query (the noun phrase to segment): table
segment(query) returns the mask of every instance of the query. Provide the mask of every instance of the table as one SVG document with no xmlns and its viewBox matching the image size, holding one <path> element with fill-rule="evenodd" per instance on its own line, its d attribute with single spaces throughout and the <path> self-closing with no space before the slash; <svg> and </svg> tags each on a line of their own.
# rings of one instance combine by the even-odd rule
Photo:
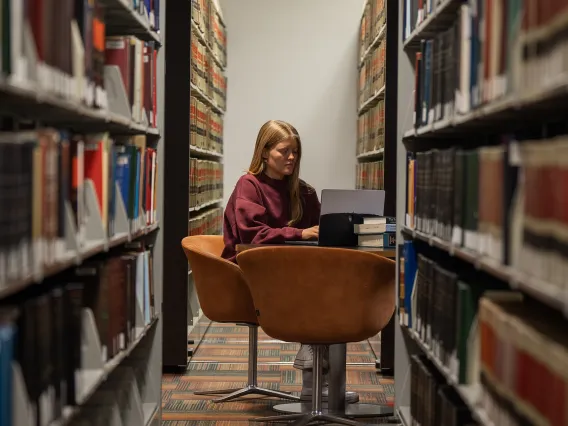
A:
<svg viewBox="0 0 568 426">
<path fill-rule="evenodd" d="M 345 400 L 346 378 L 346 345 L 342 344 L 330 345 L 330 368 L 328 380 L 329 388 L 328 403 L 323 403 L 323 409 L 340 416 L 349 417 L 371 417 L 390 416 L 394 415 L 394 410 L 390 407 L 371 404 L 350 404 L 346 406 Z M 381 333 L 381 367 L 394 371 L 394 340 L 385 343 L 383 336 L 389 338 L 395 334 L 386 329 L 392 327 L 394 332 L 394 323 L 392 317 L 388 324 Z M 302 403 L 291 403 L 275 405 L 273 409 L 278 412 L 290 414 L 309 412 L 311 408 L 311 401 Z M 320 247 L 315 245 L 267 244 L 239 244 L 235 247 L 237 253 L 256 248 L 265 247 Z M 396 259 L 396 250 L 365 247 L 339 247 L 345 249 L 370 252 L 391 259 Z M 387 359 L 383 359 L 383 353 L 385 354 Z"/>
</svg>

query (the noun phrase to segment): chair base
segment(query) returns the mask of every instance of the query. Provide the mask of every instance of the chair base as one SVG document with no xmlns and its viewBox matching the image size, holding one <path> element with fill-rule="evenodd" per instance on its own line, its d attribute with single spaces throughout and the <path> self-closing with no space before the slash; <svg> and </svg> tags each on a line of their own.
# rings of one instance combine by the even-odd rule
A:
<svg viewBox="0 0 568 426">
<path fill-rule="evenodd" d="M 257 422 L 283 422 L 297 420 L 291 426 L 305 426 L 314 423 L 324 422 L 328 423 L 352 426 L 363 426 L 364 424 L 356 421 L 321 412 L 312 412 L 308 413 L 292 414 L 278 416 L 274 416 L 250 419 L 248 421 Z"/>
<path fill-rule="evenodd" d="M 228 395 L 214 400 L 211 402 L 218 403 L 227 402 L 251 395 L 255 395 L 269 397 L 274 397 L 284 399 L 299 401 L 299 397 L 286 392 L 267 389 L 252 385 L 249 385 L 240 389 L 233 389 L 217 390 L 194 392 L 194 395 L 223 395 L 230 394 Z"/>
<path fill-rule="evenodd" d="M 392 407 L 373 404 L 365 404 L 359 403 L 346 405 L 344 413 L 336 412 L 329 412 L 327 403 L 323 402 L 322 405 L 322 412 L 327 414 L 350 418 L 369 418 L 392 417 L 395 415 L 394 409 Z M 273 410 L 280 413 L 289 414 L 306 414 L 312 412 L 311 403 L 297 403 L 279 404 L 272 407 Z"/>
</svg>

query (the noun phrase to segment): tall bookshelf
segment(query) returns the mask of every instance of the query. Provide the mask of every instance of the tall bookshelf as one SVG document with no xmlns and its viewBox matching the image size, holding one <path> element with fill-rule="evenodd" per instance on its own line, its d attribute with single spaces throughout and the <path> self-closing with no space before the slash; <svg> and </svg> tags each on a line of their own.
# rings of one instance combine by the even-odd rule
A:
<svg viewBox="0 0 568 426">
<path fill-rule="evenodd" d="M 115 425 L 158 425 L 161 421 L 161 258 L 162 174 L 163 44 L 165 3 L 131 2 L 124 0 L 105 0 L 44 2 L 45 12 L 29 11 L 22 2 L 3 0 L 0 7 L 4 12 L 0 25 L 0 345 L 0 423 L 17 426 L 90 424 L 95 419 Z"/>
<path fill-rule="evenodd" d="M 365 0 L 361 17 L 359 41 L 359 57 L 357 65 L 359 71 L 358 92 L 356 159 L 356 168 L 355 185 L 356 189 L 374 190 L 385 190 L 384 215 L 393 217 L 396 215 L 397 167 L 396 157 L 397 135 L 397 70 L 398 52 L 397 33 L 398 9 L 394 7 L 387 7 L 388 2 L 384 0 Z M 376 366 L 384 376 L 392 376 L 394 372 L 394 317 L 379 335 L 369 341 L 377 358 Z"/>
<path fill-rule="evenodd" d="M 185 106 L 179 116 L 179 123 L 183 122 L 184 132 L 175 131 L 178 139 L 188 141 L 187 146 L 175 148 L 175 163 L 187 162 L 175 174 L 187 171 L 188 180 L 172 188 L 171 208 L 175 210 L 176 229 L 171 240 L 172 250 L 178 251 L 171 261 L 171 280 L 177 283 L 166 291 L 171 293 L 165 300 L 169 314 L 164 317 L 169 331 L 169 339 L 164 339 L 164 367 L 184 368 L 201 340 L 210 322 L 202 314 L 193 281 L 193 277 L 180 245 L 181 239 L 188 235 L 218 235 L 222 234 L 223 213 L 223 119 L 226 103 L 227 83 L 224 70 L 226 66 L 226 29 L 218 2 L 211 0 L 194 0 L 188 3 L 190 10 L 186 12 L 187 7 L 183 6 L 179 12 L 190 18 L 185 20 L 174 18 L 177 25 L 190 29 L 190 55 L 187 61 L 172 61 L 176 77 L 189 79 L 189 87 L 184 83 L 180 85 L 173 80 L 172 85 L 178 93 L 171 96 L 168 106 L 189 100 L 189 111 Z M 182 214 L 186 218 L 181 222 Z"/>
<path fill-rule="evenodd" d="M 400 4 L 399 77 L 402 84 L 398 86 L 399 120 L 397 221 L 399 230 L 398 294 L 399 302 L 396 330 L 396 408 L 405 425 L 424 422 L 436 405 L 435 416 L 457 407 L 460 418 L 447 424 L 563 424 L 567 422 L 565 390 L 568 346 L 565 338 L 568 312 L 563 229 L 567 210 L 562 177 L 567 159 L 566 92 L 566 68 L 560 53 L 565 48 L 568 8 L 551 4 L 541 8 L 540 2 L 427 0 L 406 0 Z M 419 391 L 425 386 L 438 392 L 432 400 Z"/>
</svg>

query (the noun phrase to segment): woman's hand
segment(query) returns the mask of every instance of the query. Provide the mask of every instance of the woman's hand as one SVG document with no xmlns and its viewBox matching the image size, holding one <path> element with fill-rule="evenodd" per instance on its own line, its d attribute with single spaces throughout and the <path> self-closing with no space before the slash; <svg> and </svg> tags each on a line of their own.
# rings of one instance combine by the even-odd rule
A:
<svg viewBox="0 0 568 426">
<path fill-rule="evenodd" d="M 313 226 L 313 227 L 302 230 L 302 240 L 309 240 L 318 239 L 319 235 L 319 226 Z"/>
</svg>

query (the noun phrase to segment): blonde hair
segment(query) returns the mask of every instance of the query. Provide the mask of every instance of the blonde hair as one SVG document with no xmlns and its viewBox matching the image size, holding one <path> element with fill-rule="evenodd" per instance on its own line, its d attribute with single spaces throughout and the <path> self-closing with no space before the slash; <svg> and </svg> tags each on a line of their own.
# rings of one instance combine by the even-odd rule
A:
<svg viewBox="0 0 568 426">
<path fill-rule="evenodd" d="M 278 120 L 270 120 L 263 125 L 260 129 L 257 138 L 253 156 L 248 172 L 256 176 L 264 172 L 266 166 L 263 157 L 263 153 L 273 148 L 279 143 L 285 140 L 291 139 L 295 139 L 298 147 L 297 160 L 293 173 L 285 178 L 287 180 L 290 196 L 291 209 L 290 214 L 291 219 L 288 223 L 289 226 L 296 224 L 301 220 L 303 213 L 303 209 L 300 192 L 300 188 L 301 182 L 299 178 L 301 154 L 301 141 L 298 132 L 291 124 Z"/>
</svg>

